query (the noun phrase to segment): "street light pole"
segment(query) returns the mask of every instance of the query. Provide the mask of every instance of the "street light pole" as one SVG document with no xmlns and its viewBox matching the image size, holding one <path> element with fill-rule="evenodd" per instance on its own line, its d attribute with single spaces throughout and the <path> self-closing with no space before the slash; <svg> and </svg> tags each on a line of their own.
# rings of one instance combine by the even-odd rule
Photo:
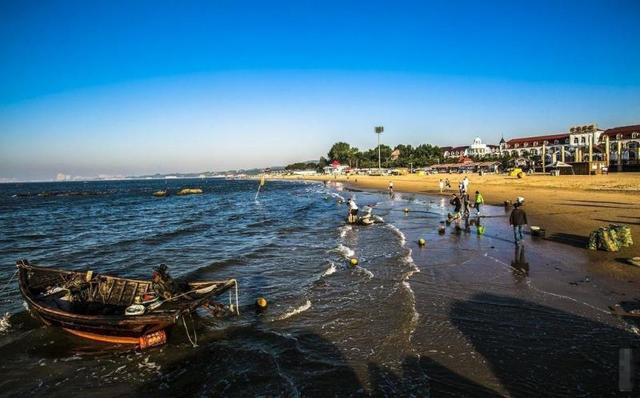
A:
<svg viewBox="0 0 640 398">
<path fill-rule="evenodd" d="M 384 130 L 383 126 L 376 126 L 375 128 L 375 132 L 378 136 L 378 151 L 379 163 L 379 172 L 381 175 L 381 161 L 380 142 L 380 136 L 381 134 Z"/>
</svg>

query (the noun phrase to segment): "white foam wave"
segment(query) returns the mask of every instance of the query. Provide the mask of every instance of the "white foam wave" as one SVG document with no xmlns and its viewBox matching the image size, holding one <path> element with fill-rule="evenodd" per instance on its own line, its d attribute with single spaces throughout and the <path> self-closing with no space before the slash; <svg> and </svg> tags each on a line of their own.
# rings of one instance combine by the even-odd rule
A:
<svg viewBox="0 0 640 398">
<path fill-rule="evenodd" d="M 408 273 L 405 279 L 406 279 L 410 278 L 413 274 L 420 271 L 419 267 L 415 263 L 412 257 L 412 249 L 408 248 L 407 249 L 408 251 L 406 255 L 402 259 L 406 264 L 411 266 L 412 270 Z"/>
<path fill-rule="evenodd" d="M 150 357 L 146 357 L 143 361 L 138 363 L 138 368 L 142 371 L 147 371 L 152 373 L 161 374 L 161 366 L 155 362 L 151 361 L 150 362 Z"/>
<path fill-rule="evenodd" d="M 329 195 L 344 202 L 345 201 L 346 201 L 344 197 L 341 195 L 337 193 L 333 192 L 329 192 Z"/>
<path fill-rule="evenodd" d="M 354 256 L 355 255 L 355 251 L 348 247 L 340 243 L 336 249 L 339 253 L 340 253 L 346 258 L 350 258 Z"/>
<path fill-rule="evenodd" d="M 361 273 L 365 275 L 370 279 L 374 277 L 374 274 L 366 268 L 358 266 L 356 269 L 359 273 Z"/>
<path fill-rule="evenodd" d="M 345 225 L 339 228 L 340 234 L 340 238 L 344 238 L 348 232 L 352 230 L 352 227 L 349 225 Z"/>
<path fill-rule="evenodd" d="M 312 301 L 308 300 L 304 304 L 285 313 L 276 319 L 279 320 L 283 320 L 295 315 L 299 314 L 311 308 L 311 302 Z"/>
<path fill-rule="evenodd" d="M 323 272 L 321 276 L 322 277 L 328 276 L 331 275 L 337 271 L 337 267 L 336 266 L 332 261 L 330 267 Z"/>
<path fill-rule="evenodd" d="M 392 224 L 386 224 L 391 230 L 399 236 L 400 240 L 400 245 L 403 246 L 406 244 L 406 237 L 404 233 L 402 231 Z"/>
<path fill-rule="evenodd" d="M 416 301 L 415 294 L 408 281 L 404 280 L 402 284 L 407 291 L 410 297 L 410 301 L 412 312 L 411 320 L 410 321 L 410 326 L 409 339 L 410 341 L 417 327 L 419 318 L 419 314 L 416 308 Z"/>
<path fill-rule="evenodd" d="M 0 333 L 2 333 L 8 330 L 11 326 L 10 320 L 11 314 L 7 312 L 5 315 L 0 318 Z"/>
</svg>

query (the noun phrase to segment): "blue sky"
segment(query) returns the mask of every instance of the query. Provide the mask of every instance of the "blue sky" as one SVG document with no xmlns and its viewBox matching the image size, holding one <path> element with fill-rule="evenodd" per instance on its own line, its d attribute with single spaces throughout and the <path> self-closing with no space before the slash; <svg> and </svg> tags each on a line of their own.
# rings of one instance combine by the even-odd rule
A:
<svg viewBox="0 0 640 398">
<path fill-rule="evenodd" d="M 602 128 L 640 122 L 640 1 L 374 2 L 241 2 L 237 1 L 165 2 L 6 1 L 0 1 L 0 178 L 47 179 L 59 172 L 75 175 L 120 174 L 214 170 L 275 165 L 317 158 L 339 139 L 363 148 L 375 146 L 374 125 L 385 125 L 384 142 L 392 145 L 402 143 L 467 144 L 477 135 L 490 142 L 506 137 L 563 131 L 573 124 L 597 122 Z"/>
</svg>

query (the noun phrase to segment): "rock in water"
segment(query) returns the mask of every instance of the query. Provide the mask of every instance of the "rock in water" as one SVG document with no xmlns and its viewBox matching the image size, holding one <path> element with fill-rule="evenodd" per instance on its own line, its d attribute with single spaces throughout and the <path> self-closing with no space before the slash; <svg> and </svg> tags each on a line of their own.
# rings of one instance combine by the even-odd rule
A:
<svg viewBox="0 0 640 398">
<path fill-rule="evenodd" d="M 202 189 L 196 188 L 185 188 L 178 191 L 177 195 L 184 195 L 197 194 L 201 194 L 203 193 Z"/>
</svg>

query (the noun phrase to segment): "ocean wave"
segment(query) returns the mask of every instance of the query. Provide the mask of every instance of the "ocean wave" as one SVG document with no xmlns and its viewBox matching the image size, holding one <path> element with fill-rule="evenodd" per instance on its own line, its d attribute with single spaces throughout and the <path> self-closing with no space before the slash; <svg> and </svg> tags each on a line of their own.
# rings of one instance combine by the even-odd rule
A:
<svg viewBox="0 0 640 398">
<path fill-rule="evenodd" d="M 340 238 L 344 238 L 348 232 L 352 230 L 352 226 L 350 225 L 345 225 L 339 228 L 340 234 Z"/>
<path fill-rule="evenodd" d="M 357 272 L 365 275 L 370 279 L 374 278 L 374 274 L 369 270 L 363 267 L 359 266 L 355 268 Z"/>
<path fill-rule="evenodd" d="M 394 232 L 400 239 L 400 245 L 403 246 L 406 244 L 406 237 L 404 233 L 402 231 L 392 224 L 386 224 L 386 226 Z"/>
<path fill-rule="evenodd" d="M 336 267 L 335 263 L 331 262 L 330 265 L 330 267 L 325 270 L 322 274 L 321 277 L 323 277 L 331 275 L 337 271 L 337 267 Z"/>
<path fill-rule="evenodd" d="M 341 195 L 337 193 L 333 192 L 329 192 L 329 195 L 344 202 L 347 200 Z"/>
<path fill-rule="evenodd" d="M 412 312 L 410 322 L 409 341 L 411 339 L 417 327 L 419 318 L 419 314 L 416 307 L 416 301 L 415 294 L 411 286 L 407 280 L 402 282 L 403 287 L 407 290 L 410 298 L 410 304 Z"/>
<path fill-rule="evenodd" d="M 4 316 L 0 317 L 0 333 L 3 333 L 8 330 L 11 326 L 10 319 L 11 315 L 8 311 Z"/>
<path fill-rule="evenodd" d="M 312 304 L 310 300 L 306 300 L 304 304 L 285 313 L 276 319 L 279 320 L 284 320 L 301 313 L 307 310 L 312 307 L 311 306 Z"/>
<path fill-rule="evenodd" d="M 347 258 L 351 258 L 355 255 L 355 251 L 352 249 L 342 244 L 339 244 L 337 248 L 333 250 L 343 255 L 343 257 Z"/>
<path fill-rule="evenodd" d="M 146 237 L 140 241 L 144 243 L 148 244 L 165 242 L 180 236 L 205 232 L 211 227 L 211 225 L 202 223 L 204 224 L 198 224 L 183 226 L 181 226 L 175 229 L 165 232 L 158 233 L 154 235 Z M 135 243 L 139 241 L 139 239 L 130 239 L 128 240 L 115 243 L 115 244 L 130 243 Z"/>
</svg>

